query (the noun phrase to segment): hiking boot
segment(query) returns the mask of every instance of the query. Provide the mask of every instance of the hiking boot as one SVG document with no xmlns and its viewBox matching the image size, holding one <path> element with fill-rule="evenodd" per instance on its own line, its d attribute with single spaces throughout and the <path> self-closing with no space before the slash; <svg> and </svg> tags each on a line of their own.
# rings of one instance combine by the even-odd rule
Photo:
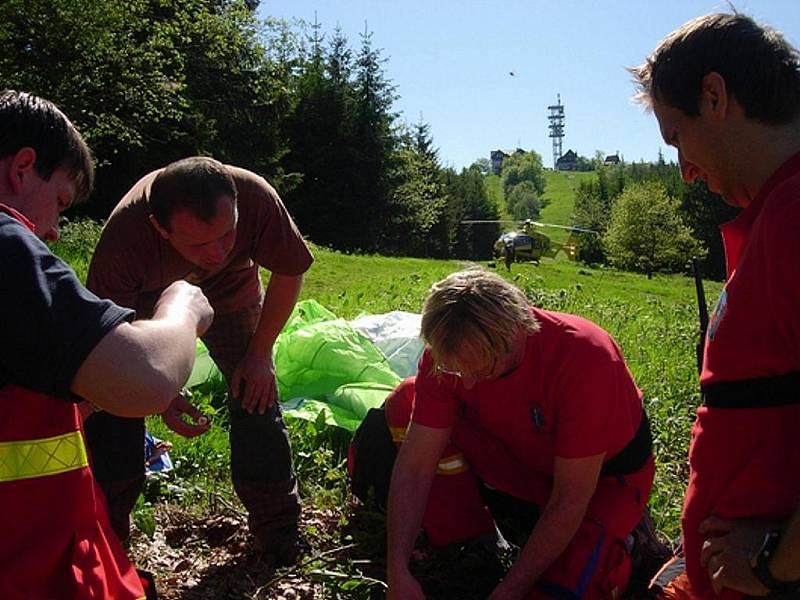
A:
<svg viewBox="0 0 800 600">
<path fill-rule="evenodd" d="M 267 535 L 257 537 L 257 546 L 261 553 L 261 560 L 271 568 L 287 567 L 294 566 L 297 562 L 301 553 L 297 525 L 291 525 L 271 532 Z"/>
<path fill-rule="evenodd" d="M 672 549 L 658 538 L 653 521 L 646 507 L 642 517 L 634 530 L 630 535 L 628 539 L 631 558 L 631 565 L 632 571 L 626 596 L 630 598 L 642 598 L 651 581 L 673 555 Z"/>
</svg>

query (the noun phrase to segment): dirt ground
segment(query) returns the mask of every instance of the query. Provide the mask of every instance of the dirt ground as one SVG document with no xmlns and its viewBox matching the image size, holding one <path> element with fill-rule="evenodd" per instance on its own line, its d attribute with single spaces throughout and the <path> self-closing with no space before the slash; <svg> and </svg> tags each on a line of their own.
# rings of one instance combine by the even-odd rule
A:
<svg viewBox="0 0 800 600">
<path fill-rule="evenodd" d="M 337 511 L 321 511 L 305 505 L 301 519 L 303 554 L 295 567 L 273 570 L 263 562 L 248 532 L 244 515 L 234 510 L 206 519 L 193 516 L 175 506 L 160 504 L 155 511 L 156 532 L 150 538 L 134 528 L 129 549 L 137 567 L 154 574 L 160 600 L 294 600 L 347 598 L 371 600 L 385 598 L 385 524 L 382 516 L 354 504 Z M 475 600 L 486 597 L 502 575 L 504 568 L 500 563 L 489 564 L 484 557 L 471 555 L 456 547 L 434 552 L 422 540 L 412 559 L 411 568 L 422 584 L 429 600 Z"/>
<path fill-rule="evenodd" d="M 207 519 L 192 516 L 163 504 L 155 511 L 156 529 L 152 539 L 137 531 L 133 533 L 130 550 L 137 567 L 148 571 L 155 576 L 159 598 L 163 600 L 243 600 L 248 599 L 302 600 L 328 597 L 323 583 L 316 582 L 308 575 L 306 567 L 312 562 L 324 561 L 326 557 L 336 559 L 335 547 L 329 555 L 319 557 L 307 551 L 294 568 L 275 571 L 262 561 L 250 535 L 243 515 L 232 512 Z M 338 517 L 306 510 L 302 527 L 330 528 L 338 524 Z"/>
<path fill-rule="evenodd" d="M 244 514 L 233 507 L 209 518 L 194 516 L 176 506 L 160 503 L 154 511 L 155 531 L 151 538 L 134 529 L 130 549 L 136 566 L 154 574 L 160 600 L 305 600 L 340 599 L 373 600 L 385 597 L 385 522 L 382 515 L 367 510 L 355 502 L 333 510 L 321 510 L 305 505 L 300 524 L 303 553 L 295 567 L 274 570 L 262 561 L 249 533 Z M 489 556 L 467 545 L 433 549 L 422 538 L 409 565 L 425 591 L 427 600 L 478 600 L 487 597 L 511 564 L 510 557 Z M 626 600 L 640 600 L 646 597 L 643 587 L 665 558 L 666 546 L 660 546 L 646 555 L 656 563 L 634 565 L 634 581 L 639 570 L 640 582 L 632 581 Z"/>
</svg>

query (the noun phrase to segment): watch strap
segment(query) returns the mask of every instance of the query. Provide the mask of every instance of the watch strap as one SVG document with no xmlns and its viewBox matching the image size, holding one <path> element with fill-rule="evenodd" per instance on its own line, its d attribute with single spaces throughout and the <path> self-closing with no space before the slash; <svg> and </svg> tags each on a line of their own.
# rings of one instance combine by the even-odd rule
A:
<svg viewBox="0 0 800 600">
<path fill-rule="evenodd" d="M 767 531 L 763 542 L 760 549 L 755 557 L 755 564 L 753 571 L 755 575 L 761 583 L 771 591 L 779 595 L 800 591 L 800 580 L 792 581 L 782 581 L 775 578 L 769 570 L 769 564 L 780 542 L 781 535 L 782 531 L 777 529 Z"/>
</svg>

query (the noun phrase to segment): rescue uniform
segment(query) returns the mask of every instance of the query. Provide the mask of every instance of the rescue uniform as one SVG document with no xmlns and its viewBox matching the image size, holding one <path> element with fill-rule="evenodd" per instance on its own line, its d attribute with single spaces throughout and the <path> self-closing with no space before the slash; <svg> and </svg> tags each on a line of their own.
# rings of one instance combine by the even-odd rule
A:
<svg viewBox="0 0 800 600">
<path fill-rule="evenodd" d="M 682 517 L 686 569 L 694 597 L 715 599 L 706 570 L 699 564 L 702 539 L 696 529 L 706 517 L 786 519 L 796 510 L 800 499 L 800 445 L 796 442 L 800 425 L 800 280 L 797 275 L 800 253 L 800 154 L 791 158 L 769 178 L 752 202 L 732 221 L 721 227 L 726 254 L 728 278 L 709 323 L 701 379 L 704 402 L 698 409 L 689 454 L 691 468 Z M 732 599 L 742 596 L 727 589 L 721 598 Z"/>
<path fill-rule="evenodd" d="M 584 519 L 568 548 L 542 575 L 526 598 L 607 598 L 624 590 L 631 569 L 626 539 L 640 519 L 648 498 L 654 473 L 649 426 L 642 405 L 642 399 L 617 345 L 603 329 L 581 317 L 531 308 L 542 329 L 528 336 L 523 360 L 517 368 L 502 377 L 476 383 L 471 390 L 464 389 L 458 377 L 436 372 L 428 349 L 422 354 L 416 379 L 405 380 L 386 401 L 387 421 L 396 442 L 402 442 L 409 420 L 428 427 L 452 428 L 450 443 L 442 455 L 423 519 L 423 527 L 433 544 L 443 545 L 493 532 L 494 522 L 480 495 L 478 479 L 500 491 L 543 508 L 551 492 L 555 457 L 578 458 L 606 453 L 605 464 Z"/>
<path fill-rule="evenodd" d="M 134 313 L 98 298 L 83 288 L 70 268 L 54 256 L 31 232 L 34 226 L 19 213 L 0 203 L 0 296 L 3 343 L 0 349 L 0 403 L 3 407 L 0 435 L 0 597 L 8 600 L 109 598 L 131 600 L 146 597 L 140 580 L 112 531 L 101 494 L 91 474 L 75 398 L 70 389 L 75 373 L 100 340 L 120 323 L 133 319 Z"/>
<path fill-rule="evenodd" d="M 228 382 L 246 352 L 261 313 L 264 292 L 259 273 L 259 266 L 282 275 L 300 275 L 308 269 L 314 259 L 275 190 L 263 178 L 243 169 L 227 166 L 236 186 L 238 215 L 235 243 L 224 264 L 216 272 L 206 272 L 186 260 L 150 224 L 148 199 L 151 185 L 159 170 L 145 176 L 129 191 L 110 215 L 94 254 L 86 285 L 100 296 L 135 309 L 142 318 L 150 315 L 161 292 L 175 280 L 184 279 L 202 288 L 215 312 L 214 322 L 203 338 L 211 355 Z M 250 529 L 266 546 L 278 531 L 296 525 L 300 509 L 290 444 L 278 402 L 261 415 L 242 410 L 239 399 L 229 398 L 231 469 L 235 490 L 248 511 Z M 94 473 L 108 498 L 114 527 L 122 540 L 129 536 L 129 514 L 144 484 L 144 419 L 126 419 L 98 412 L 86 421 L 87 436 L 94 460 Z"/>
</svg>

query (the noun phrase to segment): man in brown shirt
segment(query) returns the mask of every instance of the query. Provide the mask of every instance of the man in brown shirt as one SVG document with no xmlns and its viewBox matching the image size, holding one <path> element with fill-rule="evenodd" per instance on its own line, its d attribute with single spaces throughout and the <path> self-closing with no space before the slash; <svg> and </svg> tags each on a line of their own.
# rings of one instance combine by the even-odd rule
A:
<svg viewBox="0 0 800 600">
<path fill-rule="evenodd" d="M 145 176 L 122 199 L 108 219 L 90 265 L 87 286 L 96 294 L 137 311 L 138 319 L 150 315 L 162 289 L 180 278 L 199 286 L 207 296 L 217 317 L 203 339 L 229 384 L 231 466 L 234 488 L 249 513 L 249 527 L 261 544 L 266 557 L 282 565 L 296 560 L 297 521 L 300 509 L 289 441 L 278 403 L 272 354 L 273 343 L 296 303 L 304 274 L 314 259 L 276 192 L 264 179 L 248 171 L 199 156 L 178 161 Z M 123 540 L 129 536 L 129 514 L 144 484 L 143 419 L 125 419 L 97 412 L 86 421 L 87 435 L 94 459 L 94 473 L 107 497 L 115 531 Z M 202 434 L 209 426 L 195 421 L 201 415 L 179 394 L 163 416 L 168 426 L 186 437 Z M 272 272 L 265 293 L 259 275 L 259 266 Z M 195 423 L 183 422 L 181 415 L 186 413 Z"/>
</svg>

